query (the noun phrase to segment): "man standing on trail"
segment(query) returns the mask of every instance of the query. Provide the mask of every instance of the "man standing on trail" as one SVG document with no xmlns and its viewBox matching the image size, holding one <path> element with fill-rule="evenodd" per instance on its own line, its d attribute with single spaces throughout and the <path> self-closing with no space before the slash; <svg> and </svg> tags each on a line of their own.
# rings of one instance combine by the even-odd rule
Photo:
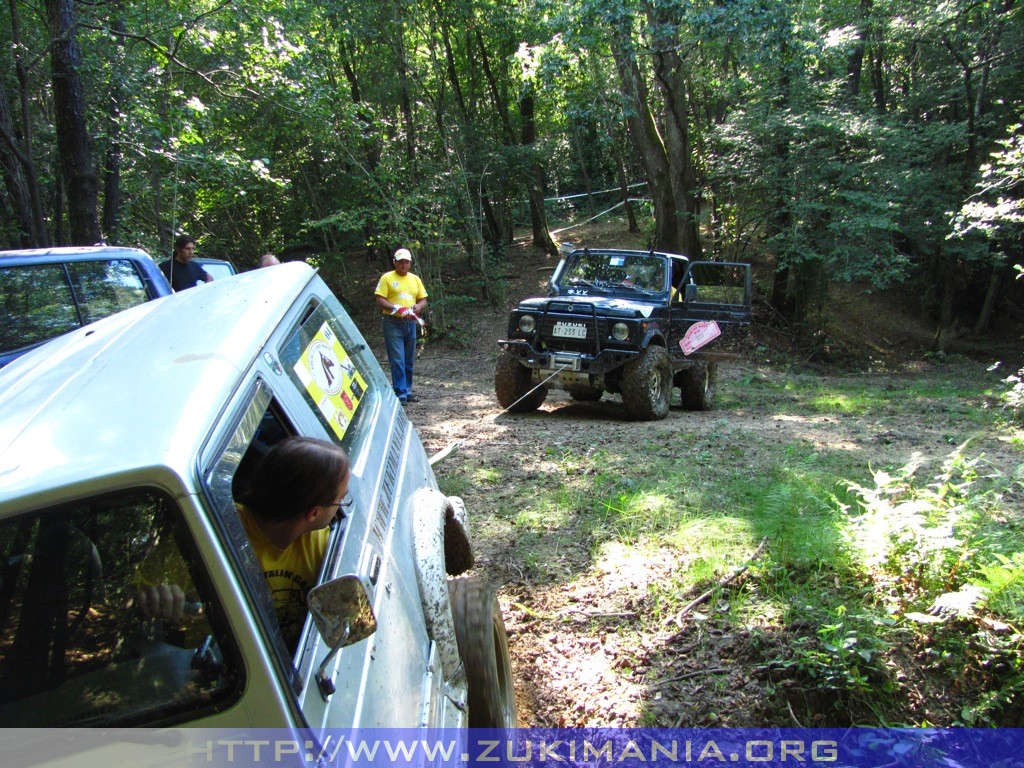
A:
<svg viewBox="0 0 1024 768">
<path fill-rule="evenodd" d="M 399 248 L 393 256 L 394 270 L 386 273 L 379 279 L 375 292 L 375 303 L 382 311 L 383 333 L 390 365 L 393 388 L 401 403 L 418 402 L 420 398 L 413 393 L 412 388 L 417 336 L 419 328 L 424 325 L 422 314 L 426 308 L 428 295 L 419 277 L 411 272 L 412 254 L 407 248 Z"/>
</svg>

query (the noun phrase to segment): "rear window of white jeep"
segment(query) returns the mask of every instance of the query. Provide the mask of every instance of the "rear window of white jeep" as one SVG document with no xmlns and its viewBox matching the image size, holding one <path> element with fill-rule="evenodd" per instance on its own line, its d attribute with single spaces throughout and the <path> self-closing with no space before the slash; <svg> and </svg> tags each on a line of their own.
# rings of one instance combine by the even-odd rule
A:
<svg viewBox="0 0 1024 768">
<path fill-rule="evenodd" d="M 0 727 L 121 726 L 172 722 L 198 717 L 232 698 L 241 687 L 239 658 L 175 504 L 157 491 L 137 490 L 89 499 L 2 521 L 0 531 Z M 185 593 L 185 613 L 178 622 L 164 622 L 142 616 L 136 601 L 139 588 L 162 583 L 180 584 Z"/>
</svg>

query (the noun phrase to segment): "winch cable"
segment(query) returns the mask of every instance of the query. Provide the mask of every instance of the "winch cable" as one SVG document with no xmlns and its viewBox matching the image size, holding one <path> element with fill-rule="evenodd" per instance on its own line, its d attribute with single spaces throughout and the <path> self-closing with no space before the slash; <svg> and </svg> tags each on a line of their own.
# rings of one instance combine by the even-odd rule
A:
<svg viewBox="0 0 1024 768">
<path fill-rule="evenodd" d="M 564 370 L 571 365 L 565 364 L 553 371 L 549 376 L 529 390 L 511 404 L 488 419 L 484 420 L 469 434 L 462 438 L 450 442 L 446 447 L 429 457 L 429 464 L 433 466 L 453 453 L 464 443 L 498 418 L 513 408 Z"/>
</svg>

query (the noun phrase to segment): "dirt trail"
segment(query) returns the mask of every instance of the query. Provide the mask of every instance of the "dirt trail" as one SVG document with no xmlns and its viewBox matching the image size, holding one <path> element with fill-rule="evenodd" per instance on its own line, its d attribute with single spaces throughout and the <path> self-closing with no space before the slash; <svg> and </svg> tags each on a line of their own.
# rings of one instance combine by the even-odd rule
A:
<svg viewBox="0 0 1024 768">
<path fill-rule="evenodd" d="M 776 678 L 763 661 L 784 656 L 792 635 L 731 626 L 711 610 L 694 622 L 651 621 L 646 614 L 653 593 L 685 565 L 678 551 L 667 549 L 639 556 L 627 547 L 604 546 L 600 560 L 593 560 L 585 533 L 538 564 L 521 562 L 515 546 L 521 532 L 494 512 L 501 506 L 513 508 L 519 495 L 540 483 L 552 484 L 567 475 L 557 456 L 591 456 L 595 450 L 643 461 L 648 452 L 685 433 L 689 460 L 719 461 L 721 446 L 741 446 L 727 458 L 735 472 L 755 475 L 768 469 L 761 464 L 781 446 L 796 445 L 826 452 L 847 452 L 862 466 L 900 466 L 918 451 L 937 463 L 955 448 L 950 436 L 972 432 L 971 409 L 941 413 L 893 403 L 866 416 L 828 415 L 799 416 L 788 404 L 795 396 L 787 386 L 795 375 L 771 358 L 775 331 L 763 326 L 747 357 L 719 368 L 719 391 L 731 405 L 701 414 L 673 408 L 665 421 L 642 423 L 626 421 L 620 399 L 606 395 L 600 403 L 574 403 L 565 393 L 553 392 L 537 414 L 501 415 L 491 386 L 497 339 L 504 335 L 508 308 L 522 297 L 542 294 L 546 260 L 542 253 L 521 264 L 518 279 L 508 284 L 506 305 L 469 313 L 463 333 L 471 340 L 467 350 L 428 343 L 417 361 L 416 389 L 422 400 L 406 409 L 430 455 L 460 440 L 459 450 L 434 468 L 442 482 L 453 477 L 465 486 L 480 571 L 497 587 L 509 636 L 522 726 L 550 727 L 614 726 L 700 727 L 829 726 L 829 722 L 799 722 L 784 691 L 791 681 Z M 880 388 L 948 365 L 950 376 L 987 376 L 984 363 L 964 359 L 929 361 L 921 353 L 931 331 L 883 300 L 870 309 L 847 295 L 835 303 L 850 310 L 824 353 L 845 358 L 850 349 L 863 352 L 861 369 L 879 373 L 803 372 L 810 382 L 851 376 Z M 917 704 L 917 721 L 949 722 L 941 700 L 922 680 L 910 679 L 905 697 Z M 987 458 L 1013 472 L 1020 462 L 1018 449 L 998 440 L 983 441 Z M 386 359 L 372 319 L 361 325 L 386 370 Z M 478 476 L 500 475 L 502 483 L 476 487 Z M 750 382 L 764 383 L 757 398 L 745 396 Z M 799 711 L 827 710 L 806 701 Z M 572 540 L 563 524 L 556 534 Z"/>
</svg>

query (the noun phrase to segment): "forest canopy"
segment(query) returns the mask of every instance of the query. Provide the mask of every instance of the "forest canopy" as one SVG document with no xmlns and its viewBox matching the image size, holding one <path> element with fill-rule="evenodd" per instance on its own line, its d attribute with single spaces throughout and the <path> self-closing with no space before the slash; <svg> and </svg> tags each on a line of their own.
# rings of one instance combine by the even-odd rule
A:
<svg viewBox="0 0 1024 768">
<path fill-rule="evenodd" d="M 0 62 L 0 167 L 3 173 L 3 246 L 126 243 L 167 255 L 175 233 L 199 237 L 204 255 L 229 258 L 246 268 L 267 250 L 343 269 L 346 258 L 386 258 L 398 244 L 412 245 L 430 261 L 465 258 L 484 283 L 500 276 L 515 232 L 554 254 L 553 222 L 602 214 L 623 216 L 653 247 L 699 258 L 753 261 L 767 266 L 758 289 L 774 312 L 809 330 L 827 309 L 830 284 L 851 280 L 878 289 L 906 283 L 937 325 L 936 347 L 941 350 L 961 325 L 980 335 L 1015 297 L 1014 265 L 1022 261 L 1024 22 L 1017 1 L 845 0 L 810 4 L 781 0 L 525 0 L 211 1 L 10 2 L 2 28 L 8 44 Z"/>
</svg>

